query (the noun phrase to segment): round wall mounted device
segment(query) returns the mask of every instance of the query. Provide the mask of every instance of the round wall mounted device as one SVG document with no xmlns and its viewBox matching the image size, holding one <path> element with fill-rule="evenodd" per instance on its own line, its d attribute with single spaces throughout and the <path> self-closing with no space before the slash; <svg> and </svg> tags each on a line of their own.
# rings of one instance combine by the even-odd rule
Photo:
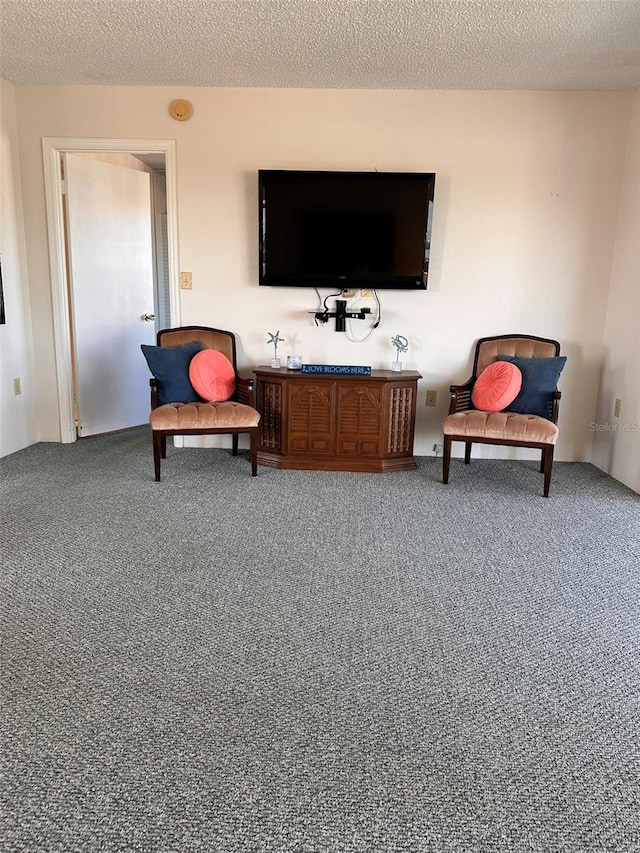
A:
<svg viewBox="0 0 640 853">
<path fill-rule="evenodd" d="M 177 99 L 172 101 L 169 108 L 170 115 L 177 121 L 185 121 L 191 118 L 193 111 L 192 105 L 189 101 L 182 99 Z"/>
</svg>

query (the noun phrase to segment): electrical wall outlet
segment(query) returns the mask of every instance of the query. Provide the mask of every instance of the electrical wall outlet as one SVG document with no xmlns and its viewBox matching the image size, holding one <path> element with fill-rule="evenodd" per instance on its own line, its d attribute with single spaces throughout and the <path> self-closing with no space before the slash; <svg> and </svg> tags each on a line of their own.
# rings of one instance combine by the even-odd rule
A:
<svg viewBox="0 0 640 853">
<path fill-rule="evenodd" d="M 430 389 L 426 391 L 425 401 L 425 405 L 432 407 L 436 406 L 437 398 L 437 390 L 433 389 Z"/>
<path fill-rule="evenodd" d="M 180 288 L 186 290 L 192 290 L 192 272 L 180 272 Z"/>
<path fill-rule="evenodd" d="M 13 381 L 13 385 L 14 395 L 20 395 L 21 393 L 21 383 L 20 378 L 14 378 Z"/>
<path fill-rule="evenodd" d="M 360 289 L 360 296 L 363 298 L 371 298 L 373 294 L 371 289 Z"/>
<path fill-rule="evenodd" d="M 433 445 L 433 450 L 436 456 L 442 455 L 443 453 L 443 445 L 441 444 L 437 444 L 437 443 Z"/>
<path fill-rule="evenodd" d="M 614 417 L 619 418 L 621 414 L 621 407 L 622 403 L 621 399 L 617 398 L 615 399 L 614 410 Z"/>
</svg>

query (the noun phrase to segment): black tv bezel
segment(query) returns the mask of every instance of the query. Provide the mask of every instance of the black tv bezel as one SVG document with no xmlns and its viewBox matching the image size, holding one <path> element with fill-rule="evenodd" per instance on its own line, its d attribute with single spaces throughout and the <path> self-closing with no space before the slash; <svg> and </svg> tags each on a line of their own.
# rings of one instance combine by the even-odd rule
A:
<svg viewBox="0 0 640 853">
<path fill-rule="evenodd" d="M 291 176 L 341 178 L 371 180 L 371 178 L 379 179 L 381 183 L 386 179 L 403 180 L 427 179 L 429 188 L 428 202 L 424 227 L 425 239 L 425 251 L 428 243 L 430 249 L 431 235 L 429 229 L 429 202 L 434 205 L 436 172 L 400 172 L 311 170 L 260 169 L 258 173 L 258 209 L 259 251 L 258 262 L 259 286 L 347 289 L 356 288 L 368 289 L 416 291 L 426 290 L 429 270 L 429 259 L 425 253 L 423 270 L 420 276 L 364 275 L 349 275 L 275 274 L 265 272 L 265 231 L 264 226 L 265 204 L 265 187 L 264 176 L 277 174 Z"/>
</svg>

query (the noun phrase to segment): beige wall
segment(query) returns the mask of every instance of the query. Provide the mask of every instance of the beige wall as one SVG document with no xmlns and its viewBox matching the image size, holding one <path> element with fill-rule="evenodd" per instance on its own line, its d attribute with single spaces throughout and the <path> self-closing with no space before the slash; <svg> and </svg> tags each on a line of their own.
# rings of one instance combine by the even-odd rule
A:
<svg viewBox="0 0 640 853">
<path fill-rule="evenodd" d="M 0 249 L 6 316 L 6 324 L 0 326 L 0 458 L 36 442 L 38 438 L 33 404 L 35 399 L 29 302 L 18 152 L 14 87 L 4 81 L 0 81 L 1 130 L 0 153 Z M 19 379 L 22 393 L 18 396 L 14 392 L 14 379 Z"/>
<path fill-rule="evenodd" d="M 415 452 L 427 455 L 441 438 L 440 423 L 446 409 L 449 383 L 467 378 L 474 339 L 489 334 L 520 331 L 558 338 L 569 359 L 562 381 L 561 435 L 557 459 L 590 460 L 611 266 L 632 93 L 466 92 L 188 89 L 120 87 L 20 87 L 16 94 L 34 322 L 39 344 L 36 354 L 42 438 L 59 440 L 44 201 L 41 136 L 177 139 L 180 268 L 193 272 L 193 291 L 182 293 L 182 322 L 204 322 L 238 331 L 241 363 L 247 368 L 270 359 L 266 332 L 278 330 L 287 339 L 282 352 L 296 351 L 308 360 L 388 366 L 394 354 L 389 339 L 398 332 L 410 339 L 404 366 L 423 372 Z M 384 321 L 369 342 L 357 345 L 328 326 L 317 328 L 308 312 L 316 307 L 314 291 L 257 287 L 257 168 L 363 169 L 436 171 L 437 179 L 430 279 L 427 293 L 381 294 Z M 178 95 L 194 102 L 194 117 L 183 124 L 169 118 L 168 103 Z M 424 407 L 424 389 L 438 388 L 438 408 Z M 354 321 L 353 334 L 363 338 L 367 324 Z M 510 451 L 485 447 L 477 452 L 499 456 Z"/>
<path fill-rule="evenodd" d="M 594 463 L 640 493 L 640 90 L 634 94 L 622 193 L 613 259 L 610 291 L 604 336 L 604 353 L 599 400 L 594 425 Z M 621 399 L 620 417 L 614 417 L 615 399 Z"/>
</svg>

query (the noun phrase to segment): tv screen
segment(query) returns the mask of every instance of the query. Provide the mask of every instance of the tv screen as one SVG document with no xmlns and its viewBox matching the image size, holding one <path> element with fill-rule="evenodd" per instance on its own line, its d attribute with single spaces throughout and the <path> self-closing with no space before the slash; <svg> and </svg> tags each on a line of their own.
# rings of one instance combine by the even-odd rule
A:
<svg viewBox="0 0 640 853">
<path fill-rule="evenodd" d="M 435 173 L 342 172 L 259 170 L 259 284 L 281 286 L 398 289 L 426 289 L 428 272 L 435 179 Z"/>
</svg>

